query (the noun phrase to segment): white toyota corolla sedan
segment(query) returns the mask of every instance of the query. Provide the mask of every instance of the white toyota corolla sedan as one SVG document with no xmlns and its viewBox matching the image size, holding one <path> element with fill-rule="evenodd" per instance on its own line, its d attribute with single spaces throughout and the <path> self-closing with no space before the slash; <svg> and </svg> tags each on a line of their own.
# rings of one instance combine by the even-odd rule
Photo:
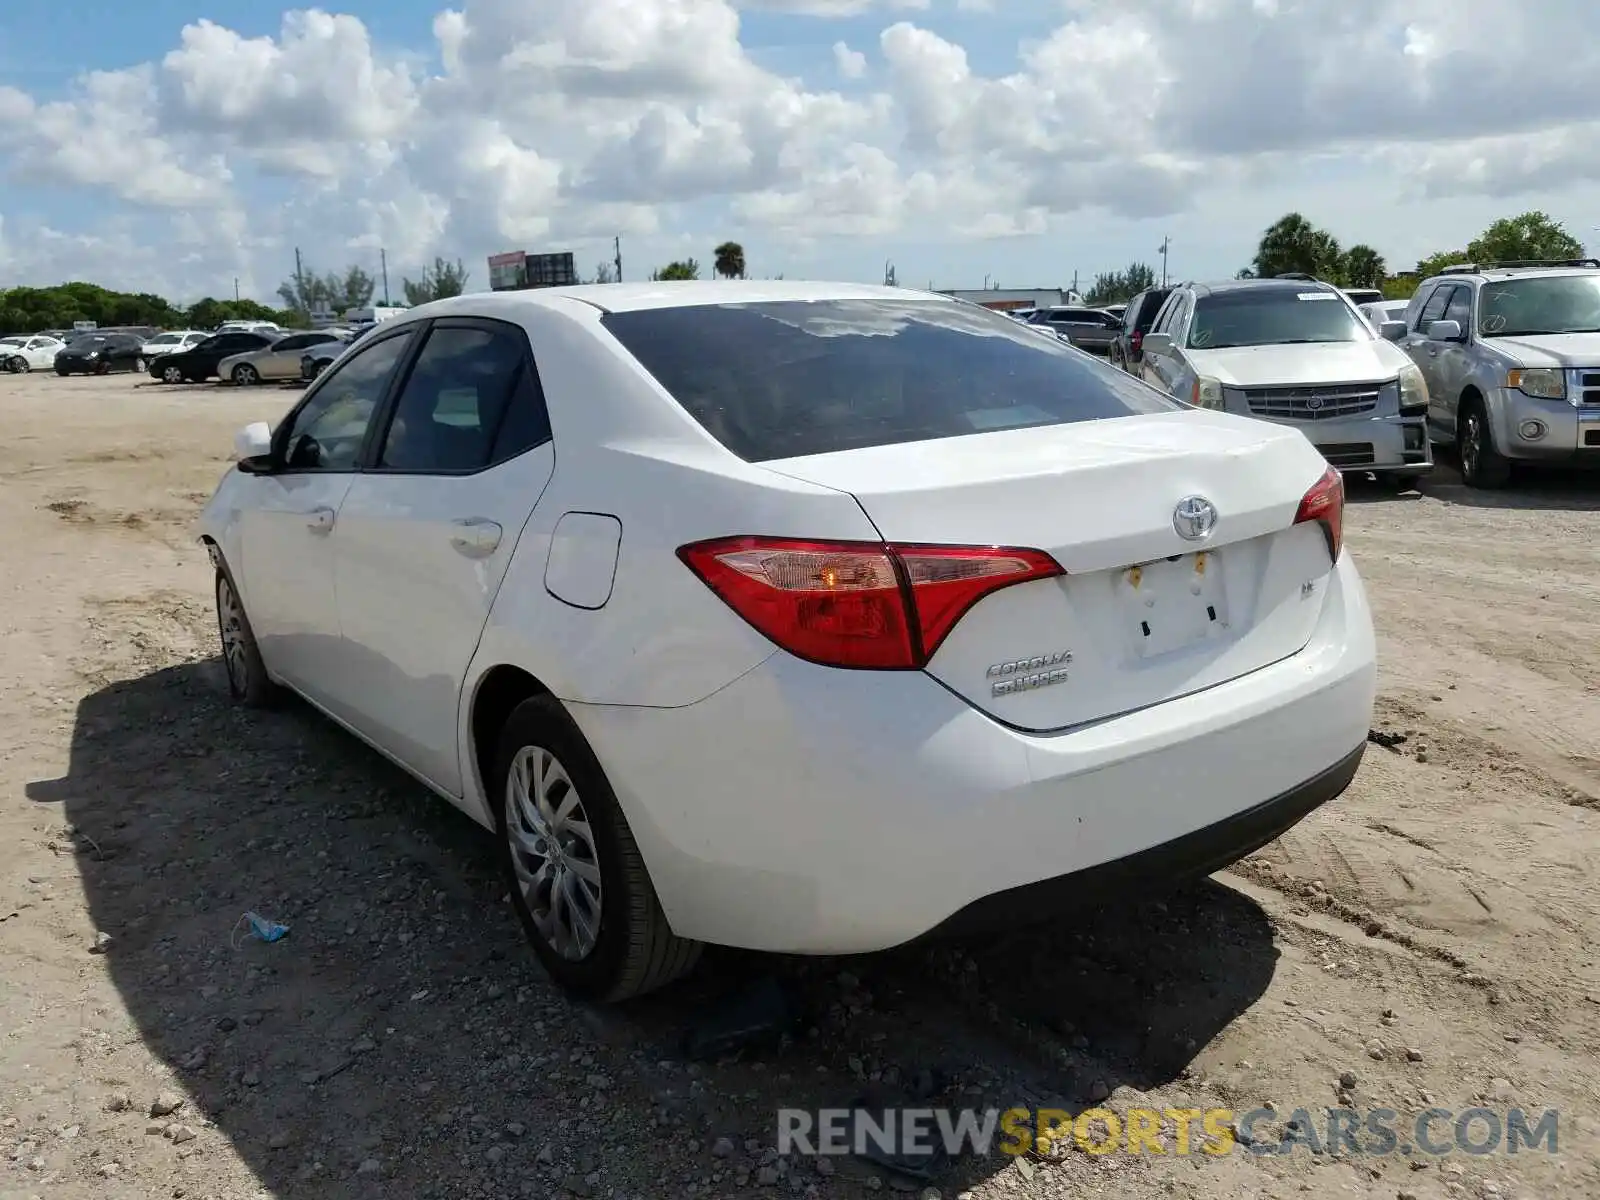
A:
<svg viewBox="0 0 1600 1200">
<path fill-rule="evenodd" d="M 800 953 L 872 952 L 924 936 L 1061 913 L 1083 895 L 1213 871 L 1265 843 L 1347 788 L 1365 748 L 1375 690 L 1375 641 L 1365 591 L 1342 542 L 1341 480 L 1298 430 L 1188 406 L 1004 316 L 932 294 L 838 283 L 709 282 L 608 285 L 458 296 L 408 310 L 341 357 L 277 426 L 251 425 L 204 517 L 229 684 L 240 701 L 263 704 L 288 687 L 497 833 L 519 918 L 551 975 L 579 995 L 614 1000 L 658 987 L 691 968 L 703 943 Z"/>
</svg>

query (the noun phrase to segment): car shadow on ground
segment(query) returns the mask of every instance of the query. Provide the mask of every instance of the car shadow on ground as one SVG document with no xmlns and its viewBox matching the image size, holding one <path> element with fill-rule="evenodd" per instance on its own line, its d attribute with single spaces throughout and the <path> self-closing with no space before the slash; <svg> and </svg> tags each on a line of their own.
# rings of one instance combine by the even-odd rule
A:
<svg viewBox="0 0 1600 1200">
<path fill-rule="evenodd" d="M 1126 903 L 1102 902 L 993 939 L 911 948 L 842 961 L 711 951 L 692 978 L 656 996 L 604 1011 L 575 1004 L 555 990 L 521 941 L 487 833 L 301 704 L 259 714 L 232 705 L 214 659 L 111 684 L 80 701 L 66 776 L 29 785 L 32 800 L 60 803 L 112 978 L 144 1041 L 194 1099 L 187 1120 L 214 1126 L 269 1190 L 298 1196 L 637 1195 L 729 1192 L 777 1171 L 837 1193 L 855 1194 L 879 1168 L 846 1158 L 824 1179 L 813 1161 L 773 1162 L 779 1108 L 1032 1106 L 1081 1111 L 1120 1087 L 1143 1091 L 1183 1077 L 1194 1055 L 1265 991 L 1278 959 L 1269 922 L 1254 902 L 1211 881 Z M 946 1162 L 927 1179 L 888 1173 L 889 1182 L 958 1190 L 1005 1167 L 1005 1157 Z M 90 1089 L 127 1090 L 142 1111 L 155 1084 L 103 1064 Z M 273 943 L 251 936 L 246 911 L 290 927 Z M 754 1014 L 731 1012 L 730 1002 L 753 996 Z M 661 1143 L 641 1155 L 640 1137 Z"/>
<path fill-rule="evenodd" d="M 1554 468 L 1519 468 L 1505 488 L 1494 489 L 1470 488 L 1463 483 L 1458 469 L 1449 462 L 1437 462 L 1432 472 L 1414 489 L 1399 493 L 1370 479 L 1352 474 L 1346 477 L 1348 502 L 1361 504 L 1414 502 L 1426 496 L 1452 504 L 1478 508 L 1565 511 L 1591 511 L 1600 509 L 1600 472 Z"/>
</svg>

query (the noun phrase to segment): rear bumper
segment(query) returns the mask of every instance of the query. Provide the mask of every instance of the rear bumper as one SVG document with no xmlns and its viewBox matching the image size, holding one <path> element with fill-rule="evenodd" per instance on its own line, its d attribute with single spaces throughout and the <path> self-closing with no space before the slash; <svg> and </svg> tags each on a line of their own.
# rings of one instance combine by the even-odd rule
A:
<svg viewBox="0 0 1600 1200">
<path fill-rule="evenodd" d="M 1333 766 L 1280 795 L 1202 829 L 1114 861 L 991 895 L 968 905 L 929 932 L 928 937 L 964 936 L 992 930 L 1011 928 L 1042 913 L 1063 912 L 1087 896 L 1114 894 L 1157 884 L 1167 887 L 1221 870 L 1275 839 L 1317 808 L 1341 795 L 1353 780 L 1366 750 L 1366 741 Z"/>
<path fill-rule="evenodd" d="M 1248 851 L 1344 788 L 1369 728 L 1376 684 L 1375 643 L 1364 588 L 1347 555 L 1336 568 L 1319 624 L 1305 649 L 1288 659 L 1199 693 L 1058 734 L 1027 734 L 996 723 L 922 673 L 829 670 L 778 653 L 704 701 L 676 709 L 569 704 L 615 788 L 671 924 L 681 936 L 761 950 L 806 953 L 855 953 L 888 948 L 928 934 L 964 911 L 1007 907 L 1005 896 L 1033 886 L 1056 900 L 1102 878 L 1136 878 L 1147 865 L 1164 870 L 1160 848 L 1176 842 L 1193 869 L 1208 870 Z"/>
</svg>

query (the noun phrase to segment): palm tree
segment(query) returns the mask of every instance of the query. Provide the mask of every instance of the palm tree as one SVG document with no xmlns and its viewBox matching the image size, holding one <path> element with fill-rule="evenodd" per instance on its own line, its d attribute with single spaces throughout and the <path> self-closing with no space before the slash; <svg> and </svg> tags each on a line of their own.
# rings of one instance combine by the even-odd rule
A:
<svg viewBox="0 0 1600 1200">
<path fill-rule="evenodd" d="M 1257 277 L 1270 278 L 1288 272 L 1301 272 L 1318 278 L 1337 279 L 1342 275 L 1344 268 L 1343 255 L 1338 242 L 1331 234 L 1314 226 L 1301 214 L 1294 212 L 1285 215 L 1266 230 L 1261 240 L 1252 266 Z"/>
<path fill-rule="evenodd" d="M 744 279 L 746 272 L 745 252 L 741 244 L 729 240 L 716 247 L 714 254 L 714 273 L 719 277 L 727 279 Z"/>
<path fill-rule="evenodd" d="M 1364 244 L 1358 244 L 1349 248 L 1344 257 L 1345 282 L 1351 287 L 1381 288 L 1387 275 L 1386 261 L 1374 248 Z"/>
</svg>

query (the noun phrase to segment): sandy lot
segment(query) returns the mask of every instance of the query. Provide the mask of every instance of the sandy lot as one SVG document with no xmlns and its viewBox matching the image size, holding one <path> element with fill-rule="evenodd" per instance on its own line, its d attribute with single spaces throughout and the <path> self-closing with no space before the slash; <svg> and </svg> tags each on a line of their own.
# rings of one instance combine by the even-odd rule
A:
<svg viewBox="0 0 1600 1200">
<path fill-rule="evenodd" d="M 1445 472 L 1407 498 L 1357 494 L 1347 523 L 1379 620 L 1385 669 L 1377 725 L 1405 740 L 1372 747 L 1350 792 L 1232 872 L 1165 899 L 1065 913 L 1055 926 L 989 942 L 835 962 L 714 953 L 686 986 L 619 1011 L 583 1010 L 554 992 L 523 948 L 484 833 L 299 705 L 262 717 L 229 706 L 217 663 L 209 568 L 189 524 L 225 466 L 235 428 L 286 409 L 293 391 L 158 387 L 138 380 L 0 376 L 0 1192 L 0 1197 L 618 1197 L 911 1194 L 1157 1197 L 1591 1197 L 1600 1194 L 1596 1126 L 1600 1089 L 1600 481 L 1542 479 L 1492 499 L 1465 491 Z M 1309 1110 L 1319 1133 L 1329 1104 L 1414 1114 L 1430 1108 L 1559 1109 L 1559 1152 L 1392 1154 L 1086 1154 L 1069 1145 L 1027 1158 L 967 1158 L 919 1181 L 858 1160 L 776 1159 L 776 1107 L 842 1107 L 864 1096 L 879 1103 L 1187 1108 Z M 683 1037 L 732 993 L 773 978 L 799 1011 L 792 1038 L 699 1063 L 686 1057 Z M 246 909 L 290 924 L 290 936 L 270 945 L 242 936 Z M 1256 1145 L 1283 1132 L 1264 1121 Z"/>
</svg>

